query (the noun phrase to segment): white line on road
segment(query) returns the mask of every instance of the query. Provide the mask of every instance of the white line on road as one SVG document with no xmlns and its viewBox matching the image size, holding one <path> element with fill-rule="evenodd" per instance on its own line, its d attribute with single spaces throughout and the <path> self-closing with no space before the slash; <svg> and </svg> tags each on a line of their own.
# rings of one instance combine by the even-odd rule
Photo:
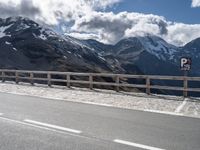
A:
<svg viewBox="0 0 200 150">
<path fill-rule="evenodd" d="M 11 122 L 22 125 L 26 126 L 30 126 L 31 127 L 45 130 L 58 133 L 63 134 L 64 134 L 77 137 L 81 138 L 85 138 L 92 139 L 89 137 L 83 136 L 81 135 L 68 132 L 66 132 L 50 128 L 41 126 L 28 123 L 24 122 L 11 119 L 2 117 L 0 117 L 0 119 L 10 122 Z"/>
<path fill-rule="evenodd" d="M 0 116 L 4 115 L 2 114 L 4 113 L 0 113 Z"/>
<path fill-rule="evenodd" d="M 39 125 L 51 128 L 64 131 L 69 132 L 75 133 L 78 134 L 82 133 L 82 131 L 77 130 L 63 127 L 55 125 L 44 123 L 32 120 L 26 119 L 23 121 L 37 125 Z"/>
<path fill-rule="evenodd" d="M 166 149 L 162 149 L 158 148 L 145 145 L 131 142 L 118 139 L 114 139 L 116 140 L 112 140 L 116 143 L 117 143 L 121 144 L 135 147 L 147 150 L 164 150 Z"/>
<path fill-rule="evenodd" d="M 186 104 L 187 103 L 187 99 L 185 98 L 181 105 L 178 106 L 175 111 L 177 113 L 181 112 L 181 111 Z"/>
<path fill-rule="evenodd" d="M 147 110 L 149 109 L 143 111 L 148 112 L 149 112 L 163 114 L 171 115 L 178 116 L 183 116 L 183 114 L 175 112 L 159 111 L 160 110 Z"/>
</svg>

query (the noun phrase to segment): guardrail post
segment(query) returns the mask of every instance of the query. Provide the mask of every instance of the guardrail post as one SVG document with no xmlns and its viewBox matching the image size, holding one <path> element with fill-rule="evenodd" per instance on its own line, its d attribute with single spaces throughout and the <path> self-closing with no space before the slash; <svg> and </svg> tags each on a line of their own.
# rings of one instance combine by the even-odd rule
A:
<svg viewBox="0 0 200 150">
<path fill-rule="evenodd" d="M 5 82 L 5 73 L 6 72 L 2 71 L 2 82 Z"/>
<path fill-rule="evenodd" d="M 30 81 L 31 85 L 34 85 L 34 79 L 33 81 L 34 75 L 32 71 L 30 74 Z"/>
<path fill-rule="evenodd" d="M 67 74 L 67 87 L 70 88 L 70 81 L 71 79 L 70 74 Z"/>
<path fill-rule="evenodd" d="M 51 86 L 51 74 L 49 72 L 47 75 L 48 83 L 47 83 L 50 88 Z"/>
<path fill-rule="evenodd" d="M 91 91 L 93 88 L 93 77 L 90 73 L 89 78 L 89 87 Z"/>
<path fill-rule="evenodd" d="M 15 73 L 15 81 L 17 85 L 19 82 L 19 74 L 17 70 Z"/>
<path fill-rule="evenodd" d="M 117 86 L 116 84 L 116 92 L 119 92 L 121 90 L 119 88 L 120 78 L 118 74 L 116 77 L 115 83 L 116 81 Z"/>
<path fill-rule="evenodd" d="M 184 88 L 183 95 L 184 97 L 188 97 L 188 82 L 187 77 L 184 77 L 184 82 L 183 80 L 184 84 Z"/>
<path fill-rule="evenodd" d="M 150 95 L 151 94 L 150 85 L 150 78 L 148 77 L 146 77 L 146 94 Z"/>
</svg>

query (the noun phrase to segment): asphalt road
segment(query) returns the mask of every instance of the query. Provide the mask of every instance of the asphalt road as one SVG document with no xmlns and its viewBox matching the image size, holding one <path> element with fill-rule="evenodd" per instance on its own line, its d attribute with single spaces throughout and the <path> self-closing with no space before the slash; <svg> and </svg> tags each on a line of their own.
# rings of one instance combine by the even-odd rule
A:
<svg viewBox="0 0 200 150">
<path fill-rule="evenodd" d="M 185 117 L 160 114 L 147 112 L 130 110 L 83 104 L 70 102 L 46 99 L 41 98 L 0 93 L 0 150 L 141 150 L 145 149 L 150 150 L 200 150 L 200 119 Z"/>
</svg>

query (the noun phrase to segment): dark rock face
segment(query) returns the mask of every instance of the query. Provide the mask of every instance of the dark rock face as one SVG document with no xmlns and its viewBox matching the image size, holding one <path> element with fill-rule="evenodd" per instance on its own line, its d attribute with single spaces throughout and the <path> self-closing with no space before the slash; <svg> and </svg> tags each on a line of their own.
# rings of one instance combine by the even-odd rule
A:
<svg viewBox="0 0 200 150">
<path fill-rule="evenodd" d="M 72 38 L 59 35 L 53 31 L 49 29 L 42 27 L 36 23 L 26 18 L 18 17 L 15 18 L 0 19 L 0 59 L 0 67 L 3 68 L 21 69 L 38 70 L 52 70 L 67 71 L 90 72 L 112 72 L 111 67 L 106 63 L 104 59 L 100 57 L 98 53 L 93 50 L 85 45 L 81 43 L 76 41 Z"/>
</svg>

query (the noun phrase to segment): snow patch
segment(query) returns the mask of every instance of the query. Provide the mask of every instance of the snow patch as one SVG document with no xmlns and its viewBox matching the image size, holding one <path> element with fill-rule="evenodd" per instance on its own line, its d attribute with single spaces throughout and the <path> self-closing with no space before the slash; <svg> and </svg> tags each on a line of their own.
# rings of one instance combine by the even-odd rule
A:
<svg viewBox="0 0 200 150">
<path fill-rule="evenodd" d="M 79 53 L 78 56 L 79 58 L 83 58 L 82 57 Z"/>
<path fill-rule="evenodd" d="M 43 40 L 47 40 L 47 39 L 46 35 L 42 34 L 41 33 L 38 37 Z"/>
<path fill-rule="evenodd" d="M 152 54 L 156 56 L 158 59 L 166 61 L 166 59 L 173 60 L 174 56 L 177 51 L 176 47 L 172 45 L 169 44 L 160 38 L 155 36 L 148 36 L 146 37 L 138 37 L 138 38 L 147 51 Z"/>
<path fill-rule="evenodd" d="M 49 36 L 50 37 L 57 37 L 57 34 L 54 32 L 48 29 L 43 28 L 41 27 L 40 31 L 40 35 L 38 37 L 43 40 L 47 40 Z"/>
<path fill-rule="evenodd" d="M 77 45 L 81 47 L 81 48 L 85 48 L 92 49 L 78 40 L 69 36 L 65 35 L 65 36 L 62 37 L 66 40 L 65 41 L 72 43 L 73 45 Z"/>
<path fill-rule="evenodd" d="M 31 27 L 26 24 L 22 23 L 21 23 L 15 31 L 16 31 L 24 30 L 29 28 Z"/>
<path fill-rule="evenodd" d="M 11 43 L 6 41 L 5 44 L 7 45 L 11 45 Z"/>
<path fill-rule="evenodd" d="M 9 24 L 11 25 L 5 26 L 0 27 L 0 38 L 2 38 L 6 36 L 11 36 L 9 35 L 8 35 L 4 32 L 14 24 Z"/>
<path fill-rule="evenodd" d="M 14 52 L 15 51 L 19 51 L 17 49 L 13 47 Z"/>
<path fill-rule="evenodd" d="M 56 37 L 58 35 L 56 33 L 50 30 L 45 30 L 45 33 L 50 37 Z"/>
<path fill-rule="evenodd" d="M 101 60 L 106 61 L 105 58 L 101 57 L 103 56 L 98 56 Z"/>
</svg>

